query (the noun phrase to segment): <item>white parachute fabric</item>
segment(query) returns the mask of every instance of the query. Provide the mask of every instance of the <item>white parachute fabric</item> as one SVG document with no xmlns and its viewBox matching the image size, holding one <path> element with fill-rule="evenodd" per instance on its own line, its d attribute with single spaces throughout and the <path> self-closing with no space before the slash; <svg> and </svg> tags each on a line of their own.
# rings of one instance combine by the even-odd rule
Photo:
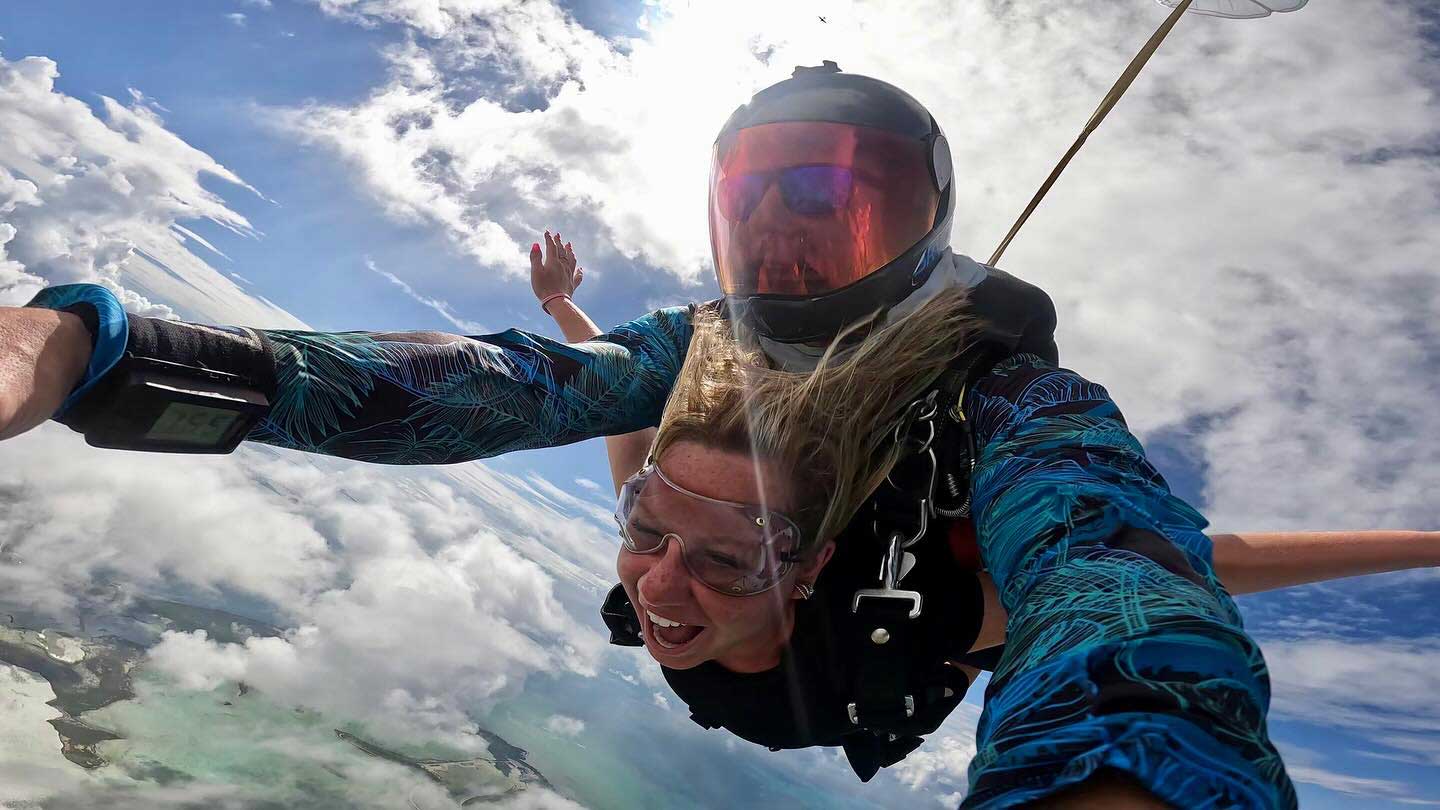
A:
<svg viewBox="0 0 1440 810">
<path fill-rule="evenodd" d="M 1188 10 L 1193 13 L 1236 19 L 1248 19 L 1266 17 L 1273 13 L 1280 13 L 1296 11 L 1306 5 L 1309 0 L 1196 0 Z M 1157 0 L 1163 5 L 1173 8 L 1181 4 L 1182 0 Z"/>
</svg>

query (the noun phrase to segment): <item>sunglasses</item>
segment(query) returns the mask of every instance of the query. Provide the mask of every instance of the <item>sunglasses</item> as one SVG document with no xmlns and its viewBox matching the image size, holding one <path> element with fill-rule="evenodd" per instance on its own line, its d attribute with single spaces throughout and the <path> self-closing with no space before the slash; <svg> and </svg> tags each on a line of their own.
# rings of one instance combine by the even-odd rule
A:
<svg viewBox="0 0 1440 810">
<path fill-rule="evenodd" d="M 810 216 L 829 215 L 848 207 L 854 188 L 854 173 L 851 168 L 833 165 L 803 165 L 762 172 L 733 175 L 720 180 L 717 185 L 717 201 L 721 214 L 731 222 L 745 222 L 763 200 L 770 186 L 778 182 L 782 200 L 789 211 L 797 215 Z"/>
<path fill-rule="evenodd" d="M 799 559 L 803 535 L 795 522 L 782 514 L 754 505 L 723 501 L 692 493 L 673 483 L 652 462 L 623 484 L 614 514 L 625 548 L 633 554 L 649 555 L 662 553 L 672 539 L 680 544 L 682 559 L 689 573 L 708 588 L 730 596 L 754 596 L 776 587 Z M 654 525 L 645 502 L 661 498 L 678 498 L 683 504 L 685 514 L 698 526 L 724 527 L 722 532 L 682 538 L 679 534 Z"/>
</svg>

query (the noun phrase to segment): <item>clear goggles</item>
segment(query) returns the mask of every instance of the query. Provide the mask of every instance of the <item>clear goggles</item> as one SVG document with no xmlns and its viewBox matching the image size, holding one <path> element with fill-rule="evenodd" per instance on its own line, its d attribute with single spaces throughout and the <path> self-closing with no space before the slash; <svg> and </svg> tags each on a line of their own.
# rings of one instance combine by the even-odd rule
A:
<svg viewBox="0 0 1440 810">
<path fill-rule="evenodd" d="M 691 492 L 670 481 L 652 462 L 623 484 L 614 513 L 625 548 L 632 553 L 645 555 L 661 553 L 672 540 L 681 544 L 683 562 L 692 576 L 711 589 L 730 596 L 748 596 L 764 592 L 778 585 L 800 557 L 803 534 L 796 523 L 784 515 L 757 505 L 718 500 Z M 685 536 L 664 527 L 680 522 L 685 526 Z"/>
<path fill-rule="evenodd" d="M 931 144 L 868 127 L 826 122 L 782 122 L 754 126 L 726 136 L 716 144 L 711 167 L 710 230 L 719 283 L 724 295 L 818 296 L 830 293 L 861 280 L 887 265 L 923 238 L 934 226 L 940 198 L 931 170 Z"/>
</svg>

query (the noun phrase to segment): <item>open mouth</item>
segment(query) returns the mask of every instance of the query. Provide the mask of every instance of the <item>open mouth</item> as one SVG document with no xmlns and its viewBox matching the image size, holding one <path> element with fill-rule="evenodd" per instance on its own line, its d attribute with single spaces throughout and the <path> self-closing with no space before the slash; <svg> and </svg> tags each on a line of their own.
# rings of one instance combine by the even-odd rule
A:
<svg viewBox="0 0 1440 810">
<path fill-rule="evenodd" d="M 678 653 L 689 647 L 707 629 L 701 625 L 686 624 L 666 617 L 648 609 L 644 611 L 646 635 L 660 648 L 671 653 Z"/>
</svg>

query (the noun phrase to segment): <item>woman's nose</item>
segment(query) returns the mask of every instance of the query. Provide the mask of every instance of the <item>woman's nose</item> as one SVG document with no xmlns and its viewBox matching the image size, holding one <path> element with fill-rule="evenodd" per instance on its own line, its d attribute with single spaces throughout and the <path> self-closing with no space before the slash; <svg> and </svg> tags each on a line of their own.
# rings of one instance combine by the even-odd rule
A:
<svg viewBox="0 0 1440 810">
<path fill-rule="evenodd" d="M 682 544 L 673 536 L 669 536 L 659 558 L 644 577 L 643 588 L 645 599 L 653 604 L 675 604 L 689 593 L 691 576 L 684 562 Z"/>
</svg>

